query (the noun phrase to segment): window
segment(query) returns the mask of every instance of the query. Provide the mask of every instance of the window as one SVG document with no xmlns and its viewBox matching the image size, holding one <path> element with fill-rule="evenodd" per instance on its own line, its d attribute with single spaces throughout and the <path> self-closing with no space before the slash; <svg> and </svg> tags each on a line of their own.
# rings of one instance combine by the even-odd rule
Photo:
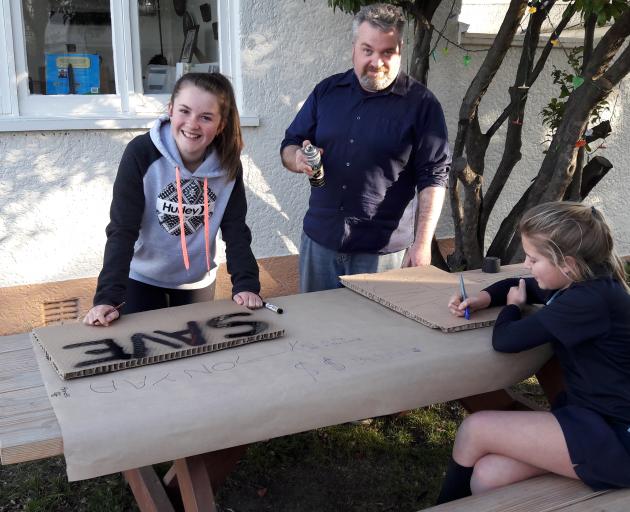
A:
<svg viewBox="0 0 630 512">
<path fill-rule="evenodd" d="M 157 114 L 163 112 L 176 78 L 187 71 L 221 71 L 232 79 L 239 101 L 240 85 L 238 54 L 238 1 L 230 0 L 0 0 L 0 9 L 5 37 L 0 42 L 0 130 L 96 128 L 129 128 L 149 126 Z M 254 119 L 244 118 L 244 124 L 257 124 Z"/>
</svg>

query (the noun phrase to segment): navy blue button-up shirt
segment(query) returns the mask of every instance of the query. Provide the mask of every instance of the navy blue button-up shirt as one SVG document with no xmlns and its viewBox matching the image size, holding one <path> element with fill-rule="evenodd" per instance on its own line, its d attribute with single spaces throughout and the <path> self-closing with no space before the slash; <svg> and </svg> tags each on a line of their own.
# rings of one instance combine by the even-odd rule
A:
<svg viewBox="0 0 630 512">
<path fill-rule="evenodd" d="M 361 88 L 354 71 L 350 70 L 344 73 L 331 76 L 318 84 L 286 131 L 281 150 L 288 145 L 301 145 L 305 138 L 324 150 L 322 157 L 325 174 L 325 186 L 311 189 L 309 207 L 304 219 L 304 232 L 317 243 L 336 251 L 386 254 L 404 249 L 412 243 L 417 192 L 428 186 L 445 186 L 451 160 L 444 117 L 440 104 L 427 88 L 401 71 L 392 86 L 382 92 L 368 93 Z"/>
</svg>

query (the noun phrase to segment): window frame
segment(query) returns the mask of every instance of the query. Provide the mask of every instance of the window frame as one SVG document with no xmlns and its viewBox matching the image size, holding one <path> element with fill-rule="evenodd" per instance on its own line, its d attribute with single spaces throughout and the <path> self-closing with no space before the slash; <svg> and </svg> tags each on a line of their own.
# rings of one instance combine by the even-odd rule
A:
<svg viewBox="0 0 630 512">
<path fill-rule="evenodd" d="M 157 116 L 166 111 L 169 94 L 145 95 L 142 91 L 142 70 L 140 64 L 140 44 L 138 7 L 136 0 L 110 0 L 113 60 L 116 89 L 117 94 L 87 95 L 30 95 L 28 88 L 28 78 L 22 4 L 22 0 L 0 0 L 0 15 L 4 28 L 5 39 L 0 39 L 0 132 L 13 131 L 87 129 L 129 129 L 150 127 Z M 240 60 L 240 0 L 217 0 L 219 39 L 219 61 L 221 72 L 232 79 L 239 110 L 242 106 L 242 84 Z M 255 116 L 241 116 L 241 123 L 245 126 L 258 126 L 260 120 Z"/>
</svg>

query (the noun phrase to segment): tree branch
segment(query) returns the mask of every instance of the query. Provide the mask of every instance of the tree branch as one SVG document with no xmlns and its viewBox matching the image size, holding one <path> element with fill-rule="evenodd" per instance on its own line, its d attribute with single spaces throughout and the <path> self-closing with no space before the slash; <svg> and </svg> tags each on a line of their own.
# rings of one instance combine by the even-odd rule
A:
<svg viewBox="0 0 630 512">
<path fill-rule="evenodd" d="M 513 85 L 510 89 L 511 103 L 516 111 L 515 120 L 508 125 L 502 158 L 486 192 L 480 214 L 479 233 L 480 240 L 484 239 L 487 225 L 490 215 L 500 195 L 516 164 L 520 161 L 521 157 L 523 119 L 529 88 L 523 89 L 520 84 L 531 84 L 531 75 L 534 64 L 535 54 L 540 37 L 540 29 L 547 16 L 546 10 L 552 7 L 555 2 L 551 2 L 545 10 L 539 10 L 530 17 L 519 64 Z"/>
<path fill-rule="evenodd" d="M 527 4 L 527 0 L 511 0 L 510 5 L 495 39 L 482 64 L 479 70 L 468 89 L 462 103 L 459 115 L 460 120 L 470 120 L 476 112 L 479 103 L 486 91 L 499 68 L 510 46 L 525 10 Z"/>
<path fill-rule="evenodd" d="M 584 163 L 586 148 L 582 146 L 578 150 L 576 160 L 575 170 L 570 184 L 564 196 L 565 200 L 579 201 L 582 179 L 582 171 Z M 593 13 L 588 18 L 585 23 L 584 39 L 583 60 L 581 73 L 583 76 L 593 52 L 594 37 L 597 20 L 597 16 Z"/>
<path fill-rule="evenodd" d="M 607 82 L 611 83 L 614 88 L 630 71 L 630 47 L 628 45 L 618 59 L 604 72 L 601 78 Z"/>
<path fill-rule="evenodd" d="M 525 210 L 530 193 L 533 184 L 531 184 L 510 212 L 504 219 L 501 224 L 498 231 L 487 252 L 487 256 L 493 256 L 501 258 L 503 264 L 511 263 L 511 261 L 507 256 L 507 251 L 515 234 L 517 225 L 521 217 Z"/>
<path fill-rule="evenodd" d="M 471 140 L 471 129 L 478 129 L 477 109 L 480 102 L 501 65 L 510 46 L 525 10 L 528 0 L 511 0 L 509 7 L 497 35 L 493 43 L 463 99 L 459 114 L 458 131 L 455 141 L 453 155 L 453 165 L 449 174 L 451 211 L 453 216 L 456 246 L 455 252 L 449 261 L 452 266 L 462 266 L 471 263 L 468 258 L 479 259 L 481 255 L 477 243 L 465 250 L 464 233 L 468 238 L 471 233 L 471 222 L 474 239 L 478 239 L 478 223 L 481 194 L 480 176 L 475 180 L 467 180 L 476 184 L 464 188 L 464 204 L 471 200 L 478 205 L 473 217 L 464 216 L 460 195 L 459 175 L 465 172 L 475 172 L 469 167 L 464 155 L 464 149 L 469 147 L 467 141 Z M 472 134 L 472 138 L 479 138 L 482 134 Z"/>
<path fill-rule="evenodd" d="M 530 88 L 537 79 L 543 69 L 554 46 L 551 41 L 558 38 L 575 13 L 575 4 L 573 3 L 567 6 L 564 12 L 561 20 L 545 45 L 535 66 L 528 79 L 524 84 L 527 89 L 526 95 Z M 518 103 L 512 100 L 485 134 L 491 138 L 495 133 L 509 117 Z"/>
<path fill-rule="evenodd" d="M 625 40 L 630 34 L 630 7 L 620 16 L 606 32 L 594 50 L 588 65 L 584 73 L 584 78 L 596 78 L 605 70 Z"/>
<path fill-rule="evenodd" d="M 440 4 L 442 0 L 431 0 L 425 1 L 417 0 L 413 3 L 409 2 L 404 2 L 403 8 L 408 12 L 412 14 L 415 22 L 414 31 L 414 42 L 411 61 L 410 75 L 422 83 L 426 85 L 428 77 L 429 67 L 430 47 L 433 34 L 433 27 L 431 22 L 437 8 Z"/>
</svg>

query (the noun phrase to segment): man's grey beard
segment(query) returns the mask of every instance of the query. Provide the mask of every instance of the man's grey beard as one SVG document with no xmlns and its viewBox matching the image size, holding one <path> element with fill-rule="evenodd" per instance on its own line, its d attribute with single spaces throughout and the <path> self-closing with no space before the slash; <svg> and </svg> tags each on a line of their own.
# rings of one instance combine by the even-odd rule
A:
<svg viewBox="0 0 630 512">
<path fill-rule="evenodd" d="M 362 75 L 359 80 L 362 87 L 366 90 L 372 92 L 376 92 L 384 90 L 392 84 L 396 77 L 396 75 L 392 75 L 388 73 L 384 73 L 381 78 L 380 76 L 371 77 L 366 74 Z"/>
</svg>

